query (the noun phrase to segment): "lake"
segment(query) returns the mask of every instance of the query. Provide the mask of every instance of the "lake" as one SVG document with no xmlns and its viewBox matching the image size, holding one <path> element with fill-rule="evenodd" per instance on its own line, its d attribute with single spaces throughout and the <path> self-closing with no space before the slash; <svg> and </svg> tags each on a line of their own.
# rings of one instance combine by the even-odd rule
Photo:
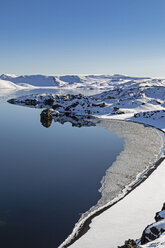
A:
<svg viewBox="0 0 165 248">
<path fill-rule="evenodd" d="M 106 171 L 123 149 L 124 142 L 114 134 L 107 130 L 96 126 L 90 126 L 74 127 L 69 121 L 63 124 L 53 121 L 49 128 L 45 128 L 40 121 L 40 114 L 42 110 L 13 105 L 6 102 L 7 99 L 13 97 L 13 95 L 4 97 L 0 96 L 0 111 L 1 115 L 0 128 L 0 140 L 1 140 L 0 153 L 0 243 L 3 248 L 9 248 L 14 247 L 19 248 L 51 248 L 58 247 L 72 231 L 75 224 L 83 213 L 96 204 L 100 197 L 100 193 L 98 191 L 101 186 L 100 182 Z M 27 92 L 22 92 L 18 94 L 27 94 Z"/>
</svg>

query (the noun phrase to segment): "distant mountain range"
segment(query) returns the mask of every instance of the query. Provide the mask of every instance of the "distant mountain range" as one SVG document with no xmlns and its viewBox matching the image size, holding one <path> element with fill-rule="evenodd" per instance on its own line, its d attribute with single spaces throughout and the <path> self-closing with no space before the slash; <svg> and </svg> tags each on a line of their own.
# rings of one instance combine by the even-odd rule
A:
<svg viewBox="0 0 165 248">
<path fill-rule="evenodd" d="M 34 75 L 25 75 L 19 76 L 6 74 L 2 74 L 0 77 L 0 88 L 14 88 L 18 89 L 23 87 L 27 88 L 36 87 L 53 87 L 72 88 L 76 88 L 97 89 L 101 89 L 106 90 L 112 88 L 113 85 L 119 82 L 121 83 L 130 82 L 128 81 L 150 80 L 150 78 L 144 78 L 132 77 L 121 75 L 116 74 L 114 75 L 60 75 L 56 76 Z"/>
</svg>

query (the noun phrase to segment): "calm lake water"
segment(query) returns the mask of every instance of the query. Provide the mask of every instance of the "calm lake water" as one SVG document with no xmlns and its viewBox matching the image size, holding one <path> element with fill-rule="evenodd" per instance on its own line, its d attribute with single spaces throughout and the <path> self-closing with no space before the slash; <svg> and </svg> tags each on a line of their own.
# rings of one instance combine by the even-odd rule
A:
<svg viewBox="0 0 165 248">
<path fill-rule="evenodd" d="M 0 161 L 0 246 L 4 248 L 53 248 L 58 247 L 71 232 L 75 224 L 79 219 L 81 214 L 97 203 L 100 197 L 98 190 L 101 186 L 100 182 L 105 173 L 106 169 L 115 161 L 116 157 L 123 149 L 123 141 L 115 135 L 104 129 L 97 127 L 72 127 L 71 123 L 60 124 L 54 121 L 49 128 L 43 127 L 40 122 L 40 116 L 41 110 L 12 105 L 6 102 L 6 99 L 1 96 L 0 101 Z"/>
</svg>

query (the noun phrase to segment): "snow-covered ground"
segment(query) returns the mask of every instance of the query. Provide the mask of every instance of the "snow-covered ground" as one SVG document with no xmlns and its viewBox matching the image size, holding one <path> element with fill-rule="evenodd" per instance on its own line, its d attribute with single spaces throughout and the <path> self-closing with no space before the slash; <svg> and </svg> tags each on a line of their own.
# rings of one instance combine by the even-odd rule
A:
<svg viewBox="0 0 165 248">
<path fill-rule="evenodd" d="M 149 224 L 154 222 L 154 217 L 156 212 L 161 209 L 164 201 L 164 195 L 165 185 L 163 184 L 165 176 L 165 162 L 162 162 L 158 169 L 154 171 L 148 179 L 135 189 L 128 195 L 122 200 L 103 213 L 99 217 L 94 218 L 90 226 L 90 230 L 80 239 L 70 246 L 74 248 L 79 248 L 81 247 L 86 248 L 99 247 L 110 248 L 108 247 L 115 248 L 120 245 L 124 244 L 124 241 L 130 238 L 135 239 L 140 238 L 145 227 Z M 144 247 L 150 247 L 145 245 Z M 164 241 L 165 243 L 165 236 Z"/>
<path fill-rule="evenodd" d="M 71 89 L 82 89 L 91 90 L 96 89 L 104 92 L 90 96 L 74 95 L 69 94 L 61 96 L 44 94 L 27 96 L 14 99 L 9 102 L 19 104 L 32 105 L 35 107 L 47 107 L 52 109 L 54 115 L 60 115 L 65 113 L 77 115 L 90 116 L 95 116 L 103 118 L 124 120 L 128 120 L 152 125 L 165 131 L 165 80 L 161 79 L 138 78 L 134 78 L 118 75 L 111 76 L 97 75 L 88 75 L 84 76 L 78 75 L 54 76 L 19 76 L 1 75 L 0 86 L 6 83 L 6 87 L 15 85 L 18 87 L 49 87 Z M 113 248 L 123 244 L 126 239 L 133 238 L 140 238 L 143 231 L 146 226 L 154 222 L 154 214 L 161 209 L 164 201 L 165 183 L 164 185 L 165 169 L 165 162 L 163 161 L 156 170 L 152 173 L 148 179 L 135 189 L 122 200 L 112 207 L 93 219 L 89 231 L 71 246 L 74 248 L 92 248 L 94 247 Z M 165 240 L 165 236 L 161 234 L 160 243 L 158 240 L 153 243 L 142 246 L 143 247 L 162 247 Z"/>
<path fill-rule="evenodd" d="M 0 90 L 4 89 L 13 90 L 19 90 L 23 88 L 24 87 L 22 87 L 19 85 L 17 85 L 9 81 L 5 81 L 0 79 Z"/>
</svg>

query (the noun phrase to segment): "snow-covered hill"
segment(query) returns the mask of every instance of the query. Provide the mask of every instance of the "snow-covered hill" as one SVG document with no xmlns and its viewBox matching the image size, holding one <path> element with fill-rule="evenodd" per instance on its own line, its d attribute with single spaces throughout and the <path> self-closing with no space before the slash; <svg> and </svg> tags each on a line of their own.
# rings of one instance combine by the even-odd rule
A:
<svg viewBox="0 0 165 248">
<path fill-rule="evenodd" d="M 76 95 L 67 94 L 62 96 L 50 94 L 32 95 L 18 98 L 12 101 L 14 103 L 18 103 L 28 105 L 32 105 L 36 107 L 48 107 L 54 109 L 54 113 L 71 113 L 75 115 L 89 115 L 102 117 L 107 118 L 124 119 L 131 120 L 148 124 L 153 125 L 161 129 L 165 129 L 165 80 L 153 79 L 139 79 L 129 80 L 122 76 L 112 76 L 111 79 L 108 76 L 89 76 L 91 81 L 93 77 L 95 78 L 95 80 L 99 77 L 99 80 L 103 81 L 103 78 L 108 78 L 108 83 L 107 81 L 103 82 L 111 88 L 101 93 L 89 96 L 84 96 L 80 94 Z M 84 82 L 82 87 L 86 87 L 90 84 Z M 95 88 L 96 86 L 100 87 L 100 83 L 95 83 Z M 116 81 L 112 82 L 114 78 L 116 77 Z M 74 82 L 72 87 L 75 87 Z M 62 88 L 59 85 L 58 88 Z"/>
<path fill-rule="evenodd" d="M 16 90 L 21 88 L 21 87 L 9 81 L 3 80 L 0 79 L 0 90 L 3 89 L 9 89 Z"/>
<path fill-rule="evenodd" d="M 113 76 L 107 75 L 61 75 L 55 76 L 33 75 L 28 75 L 20 76 L 5 74 L 0 75 L 0 79 L 11 82 L 17 85 L 29 86 L 33 86 L 38 88 L 43 87 L 51 87 L 58 88 L 58 87 L 70 89 L 86 89 L 95 90 L 93 89 L 106 90 L 111 89 L 119 83 L 121 84 L 128 83 L 131 81 L 148 80 L 150 79 L 148 78 L 142 78 L 132 77 L 120 75 L 111 75 Z"/>
</svg>

